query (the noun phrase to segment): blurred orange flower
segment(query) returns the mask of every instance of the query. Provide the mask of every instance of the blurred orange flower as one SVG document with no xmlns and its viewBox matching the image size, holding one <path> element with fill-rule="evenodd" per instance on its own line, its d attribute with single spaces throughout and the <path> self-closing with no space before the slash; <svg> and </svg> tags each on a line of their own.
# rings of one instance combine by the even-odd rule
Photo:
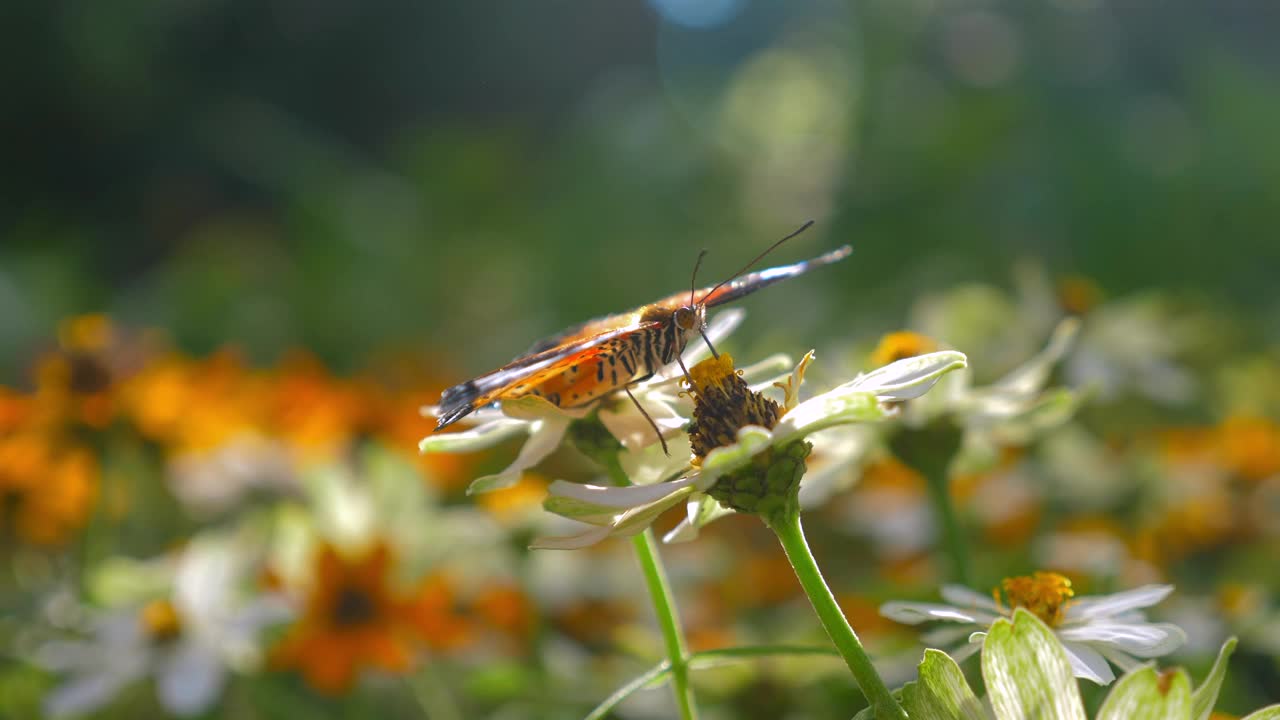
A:
<svg viewBox="0 0 1280 720">
<path fill-rule="evenodd" d="M 59 448 L 47 435 L 29 432 L 0 436 L 0 528 L 28 544 L 43 546 L 61 545 L 86 523 L 96 497 L 99 477 L 97 462 L 88 451 L 78 448 Z"/>
<path fill-rule="evenodd" d="M 1264 417 L 1237 415 L 1226 419 L 1218 426 L 1218 439 L 1223 461 L 1227 468 L 1246 480 L 1258 481 L 1280 473 L 1280 425 Z"/>
<path fill-rule="evenodd" d="M 301 458 L 332 457 L 345 451 L 367 424 L 371 414 L 368 392 L 362 392 L 357 383 L 334 378 L 318 360 L 309 354 L 299 351 L 289 356 L 281 365 L 271 384 L 267 425 L 272 432 L 282 437 Z"/>
<path fill-rule="evenodd" d="M 451 586 L 441 577 L 430 577 L 408 592 L 394 587 L 390 577 L 395 558 L 389 546 L 378 542 L 359 557 L 345 557 L 335 548 L 325 544 L 316 555 L 314 583 L 308 594 L 303 615 L 273 652 L 273 665 L 279 668 L 297 668 L 311 686 L 325 693 L 340 693 L 350 687 L 360 667 L 374 667 L 401 674 L 412 668 L 414 644 L 419 641 L 438 648 L 450 648 L 465 642 L 470 634 L 470 624 L 455 611 Z"/>
<path fill-rule="evenodd" d="M 938 349 L 936 341 L 929 337 L 912 331 L 899 331 L 884 335 L 869 357 L 869 366 L 878 368 L 896 361 L 932 352 Z"/>
</svg>

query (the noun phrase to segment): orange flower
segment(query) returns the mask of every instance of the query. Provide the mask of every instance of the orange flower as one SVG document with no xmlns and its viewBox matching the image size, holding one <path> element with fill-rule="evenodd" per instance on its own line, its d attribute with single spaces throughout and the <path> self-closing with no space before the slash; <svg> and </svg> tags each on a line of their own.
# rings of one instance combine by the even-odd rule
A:
<svg viewBox="0 0 1280 720">
<path fill-rule="evenodd" d="M 932 352 L 938 349 L 936 341 L 924 335 L 910 331 L 899 331 L 884 335 L 870 356 L 869 361 L 870 366 L 878 368 L 896 361 Z"/>
<path fill-rule="evenodd" d="M 138 357 L 148 352 L 149 343 L 143 338 L 128 338 L 128 342 L 107 316 L 99 313 L 70 317 L 60 324 L 58 336 L 58 348 L 40 358 L 35 367 L 36 392 L 43 419 L 47 421 L 73 420 L 100 429 L 109 424 L 117 413 L 117 382 L 137 365 Z"/>
<path fill-rule="evenodd" d="M 344 557 L 333 547 L 325 544 L 317 554 L 315 581 L 307 597 L 304 613 L 273 653 L 273 664 L 280 668 L 297 668 L 314 688 L 326 693 L 339 693 L 349 688 L 359 668 L 370 666 L 398 674 L 410 670 L 415 640 L 423 640 L 433 645 L 448 647 L 466 637 L 466 624 L 454 615 L 451 590 L 440 578 L 430 578 L 415 591 L 404 592 L 392 586 L 389 575 L 394 559 L 391 549 L 379 542 L 359 557 Z"/>
<path fill-rule="evenodd" d="M 1077 275 L 1068 275 L 1060 279 L 1057 284 L 1057 299 L 1060 306 L 1066 313 L 1074 315 L 1081 315 L 1085 314 L 1099 303 L 1103 297 L 1102 289 L 1092 280 L 1086 277 Z"/>
<path fill-rule="evenodd" d="M 366 423 L 370 414 L 365 394 L 353 383 L 341 381 L 330 375 L 317 359 L 306 353 L 294 352 L 282 365 L 271 389 L 269 428 L 272 433 L 280 435 L 305 458 L 333 456 L 344 451 Z"/>
<path fill-rule="evenodd" d="M 87 521 L 95 498 L 98 484 L 98 468 L 94 456 L 82 449 L 65 450 L 57 447 L 43 434 L 21 433 L 0 437 L 0 528 L 26 543 L 43 546 L 62 545 Z"/>
<path fill-rule="evenodd" d="M 1280 473 L 1280 426 L 1265 417 L 1238 415 L 1227 418 L 1218 428 L 1219 443 L 1224 464 L 1234 473 L 1247 480 L 1258 481 Z"/>
</svg>

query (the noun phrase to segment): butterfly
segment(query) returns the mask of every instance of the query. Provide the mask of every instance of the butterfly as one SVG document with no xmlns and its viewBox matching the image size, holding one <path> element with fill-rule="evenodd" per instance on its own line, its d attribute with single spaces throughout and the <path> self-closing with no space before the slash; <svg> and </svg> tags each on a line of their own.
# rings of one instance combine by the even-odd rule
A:
<svg viewBox="0 0 1280 720">
<path fill-rule="evenodd" d="M 627 393 L 653 427 L 666 451 L 661 432 L 629 389 L 675 361 L 687 372 L 680 357 L 694 332 L 701 335 L 714 356 L 716 352 L 706 335 L 706 310 L 738 299 L 767 286 L 846 258 L 852 251 L 848 245 L 809 260 L 745 274 L 760 259 L 813 224 L 811 220 L 777 242 L 728 279 L 712 287 L 681 292 L 630 311 L 593 319 L 536 342 L 532 348 L 506 365 L 443 391 L 437 410 L 437 432 L 481 407 L 500 401 L 534 395 L 558 407 L 578 407 L 621 389 Z M 696 273 L 703 257 L 699 255 L 692 284 L 696 289 Z"/>
</svg>

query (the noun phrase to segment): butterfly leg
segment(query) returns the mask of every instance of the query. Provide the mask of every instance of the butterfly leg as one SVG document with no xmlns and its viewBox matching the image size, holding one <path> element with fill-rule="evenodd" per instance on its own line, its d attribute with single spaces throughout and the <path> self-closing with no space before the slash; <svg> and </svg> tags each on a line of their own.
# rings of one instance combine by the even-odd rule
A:
<svg viewBox="0 0 1280 720">
<path fill-rule="evenodd" d="M 623 389 L 634 404 L 653 429 L 659 440 L 663 449 L 665 455 L 671 456 L 666 442 L 657 424 L 634 396 L 630 389 L 630 385 L 624 385 Z"/>
</svg>

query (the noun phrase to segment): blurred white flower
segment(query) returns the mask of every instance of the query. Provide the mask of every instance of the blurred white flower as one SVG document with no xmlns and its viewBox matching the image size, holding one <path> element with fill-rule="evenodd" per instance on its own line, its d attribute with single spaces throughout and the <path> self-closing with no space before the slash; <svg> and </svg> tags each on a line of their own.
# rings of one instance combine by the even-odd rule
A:
<svg viewBox="0 0 1280 720">
<path fill-rule="evenodd" d="M 752 463 L 756 457 L 771 449 L 796 452 L 795 443 L 819 431 L 848 424 L 880 420 L 895 413 L 899 402 L 923 395 L 943 374 L 965 366 L 965 355 L 951 350 L 902 360 L 857 378 L 801 403 L 798 398 L 800 384 L 813 353 L 806 354 L 785 383 L 778 383 L 785 395 L 782 405 L 761 398 L 754 390 L 733 388 L 726 392 L 749 395 L 749 402 L 772 404 L 773 425 L 749 424 L 734 428 L 717 428 L 717 432 L 736 434 L 736 442 L 705 449 L 696 471 L 678 480 L 642 486 L 608 487 L 557 481 L 551 484 L 545 507 L 552 512 L 596 527 L 571 537 L 538 539 L 533 547 L 563 549 L 585 547 L 612 535 L 625 536 L 640 532 L 665 511 L 683 500 L 688 502 L 688 517 L 665 538 L 668 542 L 693 538 L 701 526 L 729 511 L 704 495 L 722 478 Z M 733 371 L 730 357 L 725 355 L 711 361 L 712 383 L 742 381 Z"/>
<path fill-rule="evenodd" d="M 954 646 L 968 636 L 968 643 L 947 650 L 958 661 L 980 651 L 988 628 L 999 618 L 1012 617 L 1014 609 L 1021 607 L 1031 611 L 1051 628 L 1061 641 L 1076 676 L 1104 686 L 1116 679 L 1110 663 L 1128 672 L 1145 660 L 1169 654 L 1186 643 L 1186 635 L 1177 625 L 1147 622 L 1141 609 L 1157 604 L 1174 590 L 1170 585 L 1150 585 L 1108 595 L 1074 598 L 1069 579 L 1055 573 L 1038 572 L 1033 575 L 1005 579 L 1001 585 L 1008 605 L 997 601 L 997 596 L 984 595 L 962 586 L 945 585 L 940 592 L 948 604 L 891 601 L 881 606 L 881 615 L 898 622 L 914 625 L 934 621 L 955 623 L 961 626 L 940 628 L 924 635 L 923 642 L 931 647 Z"/>
<path fill-rule="evenodd" d="M 175 558 L 161 561 L 172 572 L 170 592 L 144 603 L 93 614 L 87 637 L 47 642 L 37 650 L 36 659 L 45 668 L 66 678 L 45 697 L 45 712 L 56 717 L 86 714 L 109 703 L 123 687 L 149 676 L 154 678 L 159 703 L 174 715 L 189 716 L 205 712 L 218 700 L 229 672 L 254 670 L 261 658 L 258 636 L 264 627 L 286 620 L 289 613 L 283 602 L 271 595 L 248 596 L 244 587 L 253 549 L 244 547 L 244 539 L 209 536 L 195 539 Z"/>
</svg>

